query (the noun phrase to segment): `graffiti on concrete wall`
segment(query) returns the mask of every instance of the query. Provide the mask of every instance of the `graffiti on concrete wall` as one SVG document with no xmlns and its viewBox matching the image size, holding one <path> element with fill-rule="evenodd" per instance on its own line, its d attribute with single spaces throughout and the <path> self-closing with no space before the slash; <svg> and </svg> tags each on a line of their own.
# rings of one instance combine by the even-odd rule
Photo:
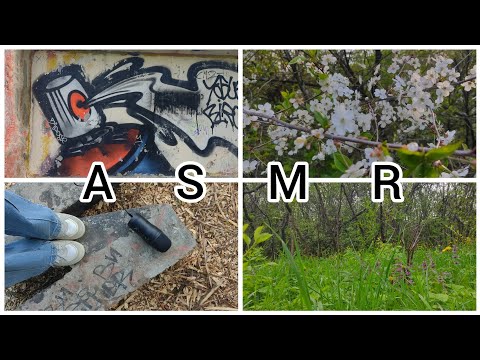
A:
<svg viewBox="0 0 480 360">
<path fill-rule="evenodd" d="M 218 149 L 223 149 L 237 157 L 238 105 L 238 85 L 236 64 L 220 61 L 202 61 L 192 64 L 188 69 L 185 80 L 174 78 L 167 66 L 145 66 L 142 57 L 129 57 L 89 81 L 82 66 L 75 64 L 64 66 L 52 72 L 40 76 L 33 84 L 33 93 L 47 121 L 52 134 L 60 146 L 59 151 L 45 175 L 50 176 L 87 176 L 92 161 L 103 161 L 110 175 L 135 174 L 174 175 L 173 161 L 177 162 L 180 156 L 184 161 L 191 160 L 189 153 L 204 158 L 214 155 Z M 134 122 L 118 122 L 107 110 L 122 107 Z"/>
</svg>

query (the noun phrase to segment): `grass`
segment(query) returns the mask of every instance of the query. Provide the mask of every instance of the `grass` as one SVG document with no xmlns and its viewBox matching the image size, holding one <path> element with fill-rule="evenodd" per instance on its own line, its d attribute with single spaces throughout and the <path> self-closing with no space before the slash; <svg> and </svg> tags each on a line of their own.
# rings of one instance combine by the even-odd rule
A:
<svg viewBox="0 0 480 360">
<path fill-rule="evenodd" d="M 441 249 L 419 248 L 415 253 L 413 267 L 405 268 L 406 259 L 401 248 L 385 244 L 373 250 L 358 252 L 351 250 L 327 258 L 303 257 L 298 254 L 292 255 L 285 246 L 284 253 L 275 261 L 271 261 L 264 257 L 260 248 L 256 249 L 245 258 L 244 269 L 244 310 L 476 310 L 476 253 L 474 244 L 462 244 L 442 253 Z"/>
</svg>

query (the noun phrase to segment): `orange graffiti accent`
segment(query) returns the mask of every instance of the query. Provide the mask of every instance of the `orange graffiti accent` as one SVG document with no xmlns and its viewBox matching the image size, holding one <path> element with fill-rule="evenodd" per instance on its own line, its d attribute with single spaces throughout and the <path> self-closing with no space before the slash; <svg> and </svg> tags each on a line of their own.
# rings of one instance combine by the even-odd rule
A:
<svg viewBox="0 0 480 360">
<path fill-rule="evenodd" d="M 102 161 L 108 171 L 126 157 L 131 150 L 140 132 L 138 129 L 130 129 L 127 135 L 128 139 L 125 144 L 102 144 L 87 151 L 82 155 L 64 158 L 59 169 L 59 175 L 66 177 L 87 177 L 91 166 L 94 161 Z"/>
<path fill-rule="evenodd" d="M 69 98 L 70 107 L 75 116 L 82 120 L 80 121 L 85 121 L 86 116 L 91 114 L 90 113 L 90 108 L 88 107 L 83 107 L 83 105 L 86 101 L 86 97 L 80 92 L 78 91 L 74 91 L 70 93 Z"/>
</svg>

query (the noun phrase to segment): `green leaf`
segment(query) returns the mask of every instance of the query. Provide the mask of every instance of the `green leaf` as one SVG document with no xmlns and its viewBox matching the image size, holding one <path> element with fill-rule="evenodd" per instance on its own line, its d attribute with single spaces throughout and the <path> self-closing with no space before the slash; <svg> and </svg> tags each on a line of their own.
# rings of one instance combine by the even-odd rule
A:
<svg viewBox="0 0 480 360">
<path fill-rule="evenodd" d="M 388 146 L 384 144 L 382 144 L 382 151 L 384 155 L 385 156 L 389 156 L 390 154 L 388 148 Z"/>
<path fill-rule="evenodd" d="M 414 177 L 421 178 L 427 178 L 438 177 L 438 170 L 431 165 L 431 163 L 425 162 L 424 162 L 420 164 L 412 171 L 411 175 Z"/>
<path fill-rule="evenodd" d="M 425 156 L 428 161 L 432 162 L 443 159 L 453 154 L 453 152 L 457 150 L 461 145 L 461 142 L 456 142 L 458 143 L 446 145 L 439 148 L 433 149 L 427 152 Z"/>
<path fill-rule="evenodd" d="M 294 58 L 289 62 L 289 65 L 296 64 L 302 61 L 303 62 L 305 61 L 305 57 L 301 56 L 298 56 Z"/>
<path fill-rule="evenodd" d="M 321 125 L 324 128 L 328 126 L 328 120 L 324 115 L 317 111 L 314 112 L 314 117 L 315 121 Z"/>
<path fill-rule="evenodd" d="M 402 163 L 408 167 L 413 168 L 415 168 L 423 162 L 424 160 L 425 153 L 420 152 L 416 151 L 411 151 L 407 149 L 399 149 L 397 152 L 400 159 Z"/>
<path fill-rule="evenodd" d="M 318 75 L 318 78 L 321 80 L 327 80 L 328 78 L 328 74 L 322 73 Z"/>
<path fill-rule="evenodd" d="M 345 172 L 352 164 L 351 160 L 340 152 L 337 152 L 333 154 L 333 155 L 335 167 L 339 170 L 343 172 Z"/>
<path fill-rule="evenodd" d="M 421 300 L 424 304 L 428 310 L 432 310 L 432 308 L 425 298 L 420 294 L 413 291 L 415 293 L 416 293 Z"/>
<path fill-rule="evenodd" d="M 265 226 L 259 226 L 259 228 L 258 226 L 254 232 L 254 240 L 256 240 L 260 234 L 261 234 L 264 227 Z"/>
<path fill-rule="evenodd" d="M 360 135 L 360 136 L 369 140 L 372 140 L 373 139 L 373 135 L 370 133 L 366 132 L 362 132 Z"/>
<path fill-rule="evenodd" d="M 243 234 L 243 241 L 248 245 L 246 246 L 250 246 L 251 242 L 251 238 L 246 234 Z"/>
<path fill-rule="evenodd" d="M 255 244 L 259 244 L 264 242 L 271 238 L 272 236 L 272 234 L 266 233 L 261 233 L 255 240 Z"/>
<path fill-rule="evenodd" d="M 448 301 L 449 297 L 447 294 L 443 294 L 435 293 L 430 292 L 429 294 L 429 298 L 432 299 L 442 302 L 444 302 L 444 303 Z"/>
<path fill-rule="evenodd" d="M 446 286 L 457 292 L 464 291 L 464 290 L 468 290 L 465 286 L 454 284 L 446 284 Z"/>
<path fill-rule="evenodd" d="M 243 227 L 243 232 L 245 232 L 249 226 L 249 224 L 244 224 Z"/>
</svg>

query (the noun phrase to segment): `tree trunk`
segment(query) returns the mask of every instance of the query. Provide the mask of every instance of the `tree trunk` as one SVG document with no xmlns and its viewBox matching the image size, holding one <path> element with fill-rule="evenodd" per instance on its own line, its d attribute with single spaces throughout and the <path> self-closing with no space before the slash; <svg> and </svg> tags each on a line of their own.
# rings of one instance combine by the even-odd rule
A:
<svg viewBox="0 0 480 360">
<path fill-rule="evenodd" d="M 385 238 L 384 219 L 383 207 L 383 203 L 380 203 L 379 206 L 379 214 L 380 232 L 380 238 L 383 244 L 384 243 L 386 242 Z"/>
</svg>

